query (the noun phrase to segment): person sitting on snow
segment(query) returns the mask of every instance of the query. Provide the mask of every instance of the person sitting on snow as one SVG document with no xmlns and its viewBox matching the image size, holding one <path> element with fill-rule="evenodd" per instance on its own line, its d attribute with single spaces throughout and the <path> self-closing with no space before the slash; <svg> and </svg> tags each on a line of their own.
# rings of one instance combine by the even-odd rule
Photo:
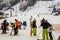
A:
<svg viewBox="0 0 60 40">
<path fill-rule="evenodd" d="M 23 29 L 25 29 L 27 25 L 27 22 L 25 21 L 23 21 Z"/>
</svg>

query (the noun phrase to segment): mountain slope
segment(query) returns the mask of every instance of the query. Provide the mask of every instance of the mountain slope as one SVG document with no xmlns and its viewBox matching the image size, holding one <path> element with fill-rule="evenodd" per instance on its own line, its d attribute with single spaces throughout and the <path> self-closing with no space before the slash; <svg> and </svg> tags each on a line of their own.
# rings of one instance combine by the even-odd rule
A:
<svg viewBox="0 0 60 40">
<path fill-rule="evenodd" d="M 9 6 L 13 6 L 20 2 L 20 0 L 0 0 L 0 10 L 4 10 L 2 9 L 8 7 L 9 9 Z"/>
</svg>

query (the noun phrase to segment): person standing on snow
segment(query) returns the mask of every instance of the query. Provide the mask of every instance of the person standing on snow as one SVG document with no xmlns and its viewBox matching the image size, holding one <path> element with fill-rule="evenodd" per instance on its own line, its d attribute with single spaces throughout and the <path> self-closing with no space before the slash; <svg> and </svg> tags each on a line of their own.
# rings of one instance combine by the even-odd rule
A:
<svg viewBox="0 0 60 40">
<path fill-rule="evenodd" d="M 14 23 L 10 23 L 12 28 L 10 35 L 12 35 L 12 33 L 15 27 L 15 24 Z"/>
<path fill-rule="evenodd" d="M 6 34 L 6 30 L 8 23 L 7 25 L 7 20 L 4 20 L 3 23 L 3 27 L 2 34 Z"/>
<path fill-rule="evenodd" d="M 35 37 L 37 34 L 37 30 L 36 19 L 33 20 L 32 32 Z"/>
<path fill-rule="evenodd" d="M 49 40 L 48 33 L 48 29 L 47 31 L 48 27 L 52 26 L 46 21 L 48 20 L 42 19 L 41 26 L 43 27 L 43 31 L 42 36 L 43 40 L 46 40 L 44 39 Z"/>
<path fill-rule="evenodd" d="M 32 19 L 33 17 L 31 15 L 30 22 L 30 36 L 32 36 L 32 29 L 33 23 Z"/>
<path fill-rule="evenodd" d="M 18 31 L 19 23 L 17 19 L 15 19 L 15 26 L 14 31 L 14 35 L 18 35 Z"/>
<path fill-rule="evenodd" d="M 50 40 L 53 40 L 52 34 L 52 30 L 53 30 L 51 23 L 50 25 L 51 25 L 48 29 Z"/>
</svg>

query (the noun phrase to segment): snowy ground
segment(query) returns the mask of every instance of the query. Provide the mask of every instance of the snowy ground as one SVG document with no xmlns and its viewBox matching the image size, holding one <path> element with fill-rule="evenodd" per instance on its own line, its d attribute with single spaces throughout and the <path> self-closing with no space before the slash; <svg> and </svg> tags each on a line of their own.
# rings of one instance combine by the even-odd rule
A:
<svg viewBox="0 0 60 40">
<path fill-rule="evenodd" d="M 37 38 L 42 39 L 42 28 L 40 27 L 39 29 L 40 24 L 40 20 L 43 18 L 46 18 L 44 19 L 48 20 L 49 23 L 54 24 L 60 24 L 60 16 L 56 16 L 48 15 L 40 15 L 40 13 L 38 18 L 37 14 L 38 16 L 38 13 L 34 13 L 30 12 L 29 13 L 19 14 L 18 16 L 6 18 L 8 22 L 15 22 L 15 19 L 19 19 L 17 20 L 24 22 L 22 21 L 27 21 L 27 26 L 26 30 L 21 29 L 23 30 L 19 30 L 19 35 L 15 36 L 11 35 L 13 36 L 10 36 L 11 28 L 10 31 L 6 31 L 8 32 L 8 34 L 0 34 L 0 40 L 35 40 L 39 39 Z M 37 21 L 37 23 L 36 23 L 38 28 L 37 29 L 37 36 L 33 36 L 32 37 L 29 35 L 30 27 L 30 23 L 29 25 L 30 21 L 29 23 L 30 16 L 33 16 L 33 20 L 35 17 Z M 60 34 L 60 30 L 55 30 L 51 33 L 53 33 L 53 36 L 54 40 L 58 40 L 56 39 L 58 38 Z M 1 21 L 0 19 L 0 23 L 2 23 L 4 19 L 2 19 Z M 56 27 L 58 27 L 57 25 Z M 0 32 L 1 33 L 1 29 Z M 31 13 L 32 13 L 32 14 L 31 15 Z M 26 14 L 26 15 L 25 16 L 25 14 Z M 39 33 L 40 33 L 41 34 L 39 34 Z M 38 36 L 39 35 L 39 38 Z"/>
<path fill-rule="evenodd" d="M 15 36 L 14 35 L 10 36 L 10 31 L 7 31 L 8 34 L 0 34 L 0 40 L 37 40 L 37 39 L 42 39 L 42 28 L 41 27 L 40 28 L 37 28 L 38 30 L 37 30 L 37 36 L 31 36 L 29 35 L 29 29 L 28 28 L 25 30 L 22 29 L 22 30 L 19 30 L 19 34 Z M 60 30 L 55 30 L 52 32 L 53 33 L 53 38 L 54 38 L 54 40 L 57 40 L 58 36 L 60 35 Z M 1 30 L 0 30 L 0 33 L 1 33 Z M 40 33 L 40 34 L 39 33 Z M 39 35 L 39 36 L 38 36 Z"/>
<path fill-rule="evenodd" d="M 53 16 L 49 14 L 50 15 L 41 15 L 38 13 L 34 13 L 30 12 L 26 13 L 20 14 L 18 16 L 6 18 L 8 22 L 15 22 L 15 19 L 19 19 L 17 20 L 24 22 L 22 21 L 27 21 L 27 29 L 25 30 L 19 30 L 19 35 L 15 36 L 12 35 L 11 37 L 10 34 L 11 30 L 6 32 L 8 32 L 8 34 L 4 34 L 0 34 L 0 40 L 35 40 L 39 39 L 37 38 L 42 39 L 42 28 L 40 27 L 39 29 L 40 24 L 40 20 L 43 18 L 46 18 L 44 19 L 48 20 L 49 23 L 54 24 L 60 24 L 60 16 Z M 36 23 L 38 28 L 37 29 L 37 36 L 33 36 L 32 37 L 29 35 L 30 27 L 30 23 L 29 25 L 30 21 L 29 23 L 30 16 L 33 16 L 33 20 L 35 17 L 37 21 L 37 23 Z M 56 39 L 58 38 L 60 34 L 60 30 L 55 30 L 51 33 L 53 33 L 53 36 L 54 40 L 58 40 Z M 2 23 L 4 19 L 2 19 L 1 21 L 0 19 L 0 23 Z M 39 14 L 39 18 L 37 15 Z M 57 25 L 56 27 L 58 27 Z M 1 29 L 0 32 L 1 33 Z M 32 14 L 31 15 L 31 13 L 32 13 Z M 40 33 L 41 34 L 39 34 L 39 33 Z M 39 35 L 39 38 L 38 36 Z"/>
</svg>

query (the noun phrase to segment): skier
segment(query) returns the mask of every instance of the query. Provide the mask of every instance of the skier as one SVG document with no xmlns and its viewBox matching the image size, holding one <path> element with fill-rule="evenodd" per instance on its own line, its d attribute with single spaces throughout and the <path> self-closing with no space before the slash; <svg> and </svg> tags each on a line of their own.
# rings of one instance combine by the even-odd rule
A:
<svg viewBox="0 0 60 40">
<path fill-rule="evenodd" d="M 49 40 L 48 34 L 48 30 L 47 30 L 49 26 L 52 26 L 47 22 L 48 21 L 43 18 L 42 21 L 41 26 L 43 27 L 43 31 L 42 36 L 43 40 L 45 40 L 46 37 L 46 40 Z M 45 35 L 46 35 L 46 36 L 45 37 Z"/>
<path fill-rule="evenodd" d="M 35 37 L 37 34 L 37 28 L 36 23 L 36 19 L 33 20 L 32 32 Z"/>
</svg>

